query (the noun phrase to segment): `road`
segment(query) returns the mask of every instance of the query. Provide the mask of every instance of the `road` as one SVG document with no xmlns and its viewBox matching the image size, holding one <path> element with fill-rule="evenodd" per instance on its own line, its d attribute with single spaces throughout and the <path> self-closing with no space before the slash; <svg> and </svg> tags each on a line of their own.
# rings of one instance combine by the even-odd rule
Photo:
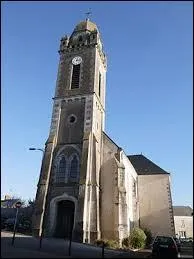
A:
<svg viewBox="0 0 194 259">
<path fill-rule="evenodd" d="M 62 239 L 48 238 L 43 239 L 42 244 L 42 249 L 39 248 L 39 240 L 33 237 L 20 234 L 16 234 L 15 242 L 13 247 L 11 244 L 12 236 L 12 232 L 1 232 L 1 257 L 4 258 L 54 258 L 68 258 L 68 252 L 69 242 Z M 90 245 L 72 242 L 72 248 L 71 257 L 82 258 L 102 258 L 102 249 L 98 247 Z M 105 253 L 104 257 L 106 258 L 125 257 L 130 258 L 147 257 L 147 254 L 130 251 L 131 252 L 124 252 L 107 249 L 105 249 Z"/>
<path fill-rule="evenodd" d="M 81 258 L 102 258 L 102 249 L 98 247 L 86 244 L 72 242 L 71 256 L 68 255 L 69 242 L 62 239 L 50 238 L 44 238 L 42 242 L 42 249 L 39 248 L 39 239 L 29 236 L 20 234 L 16 234 L 14 246 L 11 245 L 12 235 L 14 235 L 10 232 L 6 232 L 2 231 L 1 234 L 1 257 L 4 258 L 66 258 L 72 257 Z M 125 252 L 107 249 L 106 248 L 104 258 L 146 258 L 151 256 L 151 250 L 144 250 L 135 252 L 133 251 Z M 192 244 L 186 243 L 182 245 L 181 253 L 180 258 L 193 258 L 193 251 Z"/>
</svg>

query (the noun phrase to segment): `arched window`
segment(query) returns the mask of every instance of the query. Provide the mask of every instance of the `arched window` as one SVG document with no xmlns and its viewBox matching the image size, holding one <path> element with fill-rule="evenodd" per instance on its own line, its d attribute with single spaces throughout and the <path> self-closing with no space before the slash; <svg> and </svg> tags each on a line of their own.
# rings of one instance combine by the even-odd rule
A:
<svg viewBox="0 0 194 259">
<path fill-rule="evenodd" d="M 64 182 L 65 182 L 66 178 L 66 174 L 67 164 L 66 159 L 63 155 L 59 160 L 56 172 L 56 181 L 57 183 Z"/>
<path fill-rule="evenodd" d="M 79 161 L 77 155 L 73 155 L 70 166 L 70 181 L 73 182 L 77 182 L 79 175 Z"/>
</svg>

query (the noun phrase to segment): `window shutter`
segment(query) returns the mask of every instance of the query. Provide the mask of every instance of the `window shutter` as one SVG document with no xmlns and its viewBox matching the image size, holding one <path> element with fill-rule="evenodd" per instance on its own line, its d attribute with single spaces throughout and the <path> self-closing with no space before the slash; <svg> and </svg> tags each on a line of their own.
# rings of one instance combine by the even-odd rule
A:
<svg viewBox="0 0 194 259">
<path fill-rule="evenodd" d="M 79 84 L 80 70 L 80 64 L 76 65 L 73 65 L 72 80 L 71 85 L 71 89 L 74 89 L 79 88 Z"/>
</svg>

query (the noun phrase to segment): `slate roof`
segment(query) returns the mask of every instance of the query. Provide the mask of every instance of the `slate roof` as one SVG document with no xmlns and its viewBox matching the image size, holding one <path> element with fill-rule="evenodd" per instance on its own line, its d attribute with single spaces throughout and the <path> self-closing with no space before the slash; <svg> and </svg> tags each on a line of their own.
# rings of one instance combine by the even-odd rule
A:
<svg viewBox="0 0 194 259">
<path fill-rule="evenodd" d="M 173 212 L 174 216 L 192 216 L 193 210 L 191 207 L 187 206 L 173 206 Z"/>
<path fill-rule="evenodd" d="M 143 155 L 141 154 L 137 154 L 139 155 L 131 155 L 127 156 L 135 169 L 138 175 L 148 175 L 165 174 L 170 174 L 164 170 L 147 158 Z"/>
</svg>

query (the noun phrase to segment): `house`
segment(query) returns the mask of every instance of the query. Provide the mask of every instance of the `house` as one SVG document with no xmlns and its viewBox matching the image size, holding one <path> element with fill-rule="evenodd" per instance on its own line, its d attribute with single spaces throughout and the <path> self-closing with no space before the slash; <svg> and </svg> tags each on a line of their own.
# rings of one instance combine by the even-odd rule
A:
<svg viewBox="0 0 194 259">
<path fill-rule="evenodd" d="M 193 239 L 193 210 L 191 207 L 187 206 L 173 206 L 173 210 L 175 227 L 175 232 L 177 237 L 182 238 L 188 238 L 192 237 Z"/>
</svg>

